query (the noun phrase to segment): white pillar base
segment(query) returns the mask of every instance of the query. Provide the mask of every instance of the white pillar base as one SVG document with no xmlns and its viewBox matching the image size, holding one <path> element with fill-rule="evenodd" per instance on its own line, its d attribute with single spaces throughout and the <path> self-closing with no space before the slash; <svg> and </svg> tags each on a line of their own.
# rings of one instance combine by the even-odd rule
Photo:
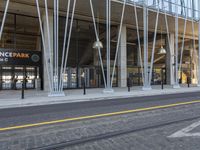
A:
<svg viewBox="0 0 200 150">
<path fill-rule="evenodd" d="M 178 84 L 176 84 L 174 85 L 173 86 L 174 89 L 179 89 L 180 87 L 180 85 Z"/>
<path fill-rule="evenodd" d="M 103 91 L 104 94 L 110 94 L 114 93 L 114 90 L 111 88 L 105 88 Z"/>
<path fill-rule="evenodd" d="M 63 92 L 52 92 L 48 93 L 48 97 L 64 97 L 65 95 L 66 94 L 62 91 Z"/>
<path fill-rule="evenodd" d="M 152 90 L 152 87 L 150 86 L 143 86 L 142 89 L 144 91 L 148 91 Z"/>
</svg>

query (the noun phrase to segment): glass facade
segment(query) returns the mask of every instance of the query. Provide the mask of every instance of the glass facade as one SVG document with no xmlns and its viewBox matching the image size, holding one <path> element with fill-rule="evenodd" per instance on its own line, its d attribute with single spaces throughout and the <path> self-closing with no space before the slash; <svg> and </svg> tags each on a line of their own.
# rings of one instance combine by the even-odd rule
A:
<svg viewBox="0 0 200 150">
<path fill-rule="evenodd" d="M 8 13 L 6 19 L 2 36 L 2 38 L 0 41 L 0 49 L 5 51 L 7 50 L 17 52 L 15 51 L 19 52 L 23 50 L 30 51 L 42 51 L 41 46 L 40 32 L 39 27 L 38 19 L 39 18 L 30 16 L 14 14 L 15 13 Z M 26 81 L 25 88 L 28 89 L 35 89 L 36 87 L 35 83 L 36 79 L 42 79 L 42 63 L 41 66 L 35 65 L 35 66 L 24 63 L 23 65 L 14 65 L 12 64 L 8 65 L 1 63 L 0 68 L 0 89 L 4 90 L 15 89 L 21 89 L 22 87 L 22 82 L 24 77 L 26 77 Z M 3 18 L 3 13 L 1 12 L 0 14 L 0 18 Z"/>
<path fill-rule="evenodd" d="M 185 15 L 187 11 L 188 16 L 190 17 L 198 20 L 198 0 L 177 0 L 177 4 L 176 5 L 176 0 L 146 0 L 146 5 L 147 4 L 151 9 L 156 9 L 159 5 L 159 7 L 161 10 L 162 11 L 167 11 L 167 13 L 172 14 L 176 13 L 176 8 L 174 7 L 178 6 L 178 14 L 181 15 L 185 16 Z M 127 2 L 132 4 L 134 3 L 138 5 L 143 5 L 143 4 L 145 1 L 145 0 L 127 0 Z M 120 0 L 118 1 L 122 1 L 124 0 Z"/>
<path fill-rule="evenodd" d="M 67 65 L 66 72 L 64 76 L 64 88 L 82 88 L 83 84 L 83 74 L 85 77 L 86 88 L 87 87 L 89 88 L 104 87 L 102 72 L 100 65 L 98 53 L 97 49 L 93 49 L 93 45 L 96 40 L 93 24 L 93 23 L 94 22 L 75 19 L 73 23 L 72 34 L 70 43 L 68 60 Z M 98 23 L 98 32 L 100 37 L 103 44 L 103 49 L 101 49 L 102 56 L 102 60 L 106 60 L 106 31 L 105 24 Z M 60 17 L 59 36 L 59 40 L 61 44 L 59 46 L 59 51 L 60 55 L 59 61 L 61 65 L 62 54 L 61 56 L 63 46 L 64 32 L 65 21 L 66 21 L 65 17 Z M 112 64 L 111 64 L 113 67 L 114 58 L 115 54 L 116 42 L 117 28 L 116 26 L 112 26 L 112 31 L 111 37 L 112 35 L 111 50 L 111 58 Z M 115 72 L 114 82 L 113 86 L 117 86 L 117 75 Z M 104 72 L 106 72 L 106 62 L 104 61 Z M 111 70 L 112 72 L 112 68 L 111 66 Z"/>
<path fill-rule="evenodd" d="M 30 50 L 35 51 L 33 50 L 40 51 L 41 51 L 40 39 L 40 35 L 38 19 L 37 17 L 32 17 L 23 15 L 11 14 L 7 14 L 6 20 L 5 22 L 4 31 L 2 35 L 2 38 L 0 42 L 0 47 L 6 49 L 13 49 Z M 3 13 L 0 13 L 0 18 L 3 18 Z"/>
<path fill-rule="evenodd" d="M 188 78 L 191 78 L 192 83 L 196 84 L 198 77 L 198 51 L 199 47 L 198 30 L 198 20 L 199 16 L 198 7 L 198 0 L 127 0 L 128 5 L 126 5 L 124 15 L 122 9 L 123 0 L 111 1 L 111 13 L 109 22 L 106 2 L 100 5 L 99 1 L 93 1 L 93 8 L 94 14 L 92 15 L 90 7 L 87 5 L 87 10 L 81 5 L 81 1 L 77 3 L 73 17 L 73 4 L 71 4 L 68 18 L 67 37 L 67 44 L 63 49 L 66 18 L 66 13 L 67 3 L 61 0 L 60 4 L 66 5 L 60 7 L 61 11 L 54 10 L 52 14 L 49 11 L 54 9 L 53 3 L 48 3 L 49 12 L 48 17 L 50 24 L 46 22 L 47 17 L 44 12 L 40 17 L 36 9 L 32 16 L 21 15 L 12 13 L 8 13 L 6 19 L 3 35 L 0 44 L 0 48 L 9 49 L 17 49 L 33 51 L 40 51 L 46 53 L 43 66 L 47 69 L 48 80 L 51 82 L 51 90 L 61 91 L 58 87 L 63 82 L 63 88 L 67 89 L 82 88 L 84 83 L 87 88 L 101 88 L 105 87 L 103 77 L 104 73 L 106 82 L 112 78 L 112 72 L 116 58 L 116 66 L 113 81 L 113 86 L 117 87 L 122 85 L 122 81 L 126 87 L 126 80 L 131 79 L 132 85 L 137 86 L 144 84 L 144 74 L 148 79 L 148 84 L 153 85 L 161 84 L 162 80 L 166 84 L 174 84 L 169 82 L 169 78 L 174 76 L 174 80 L 178 79 L 180 83 L 186 84 Z M 102 48 L 100 49 L 101 59 L 99 57 L 99 51 L 93 48 L 94 42 L 102 42 Z M 42 13 L 41 9 L 47 7 L 40 0 L 40 6 L 36 6 Z M 15 67 L 22 67 L 20 66 L 2 66 L 2 70 L 10 70 L 3 67 L 10 67 L 16 71 Z M 167 51 L 165 55 L 160 55 L 161 48 Z M 119 32 L 121 26 L 125 27 L 123 34 Z M 137 6 L 136 10 L 138 19 L 136 22 L 136 16 L 134 9 L 135 4 Z M 62 59 L 67 60 L 66 67 L 63 66 Z M 108 28 L 107 23 L 110 23 L 110 33 L 108 33 Z M 58 26 L 54 23 L 58 15 Z M 39 21 L 41 22 L 43 29 L 42 31 L 39 25 Z M 54 46 L 58 38 L 58 48 Z M 3 18 L 3 12 L 0 12 L 0 18 Z M 48 32 L 47 23 L 51 27 Z M 120 21 L 122 16 L 124 16 L 121 25 Z M 119 51 L 118 55 L 116 55 L 117 46 Z M 70 24 L 73 18 L 73 23 L 71 28 Z M 42 33 L 44 35 L 43 44 L 42 41 Z M 49 42 L 53 48 L 50 50 Z M 118 41 L 119 34 L 122 37 Z M 137 29 L 140 33 L 138 38 Z M 109 66 L 111 72 L 108 76 L 109 70 Z M 145 11 L 149 14 L 145 16 Z M 110 40 L 110 50 L 108 42 Z M 97 30 L 95 33 L 95 25 Z M 157 12 L 159 15 L 157 19 Z M 141 53 L 139 48 L 141 46 Z M 152 79 L 150 76 L 152 72 Z M 65 73 L 62 69 L 66 70 Z"/>
</svg>

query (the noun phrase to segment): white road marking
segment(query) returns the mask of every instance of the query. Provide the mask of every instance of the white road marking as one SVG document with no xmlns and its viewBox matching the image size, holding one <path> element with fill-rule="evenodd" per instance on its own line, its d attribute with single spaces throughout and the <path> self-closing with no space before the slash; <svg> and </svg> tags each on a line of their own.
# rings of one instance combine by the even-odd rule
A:
<svg viewBox="0 0 200 150">
<path fill-rule="evenodd" d="M 192 133 L 191 131 L 197 127 L 200 126 L 200 121 L 196 122 L 187 127 L 180 130 L 176 132 L 169 136 L 167 137 L 174 138 L 189 137 L 200 137 L 200 132 Z"/>
</svg>

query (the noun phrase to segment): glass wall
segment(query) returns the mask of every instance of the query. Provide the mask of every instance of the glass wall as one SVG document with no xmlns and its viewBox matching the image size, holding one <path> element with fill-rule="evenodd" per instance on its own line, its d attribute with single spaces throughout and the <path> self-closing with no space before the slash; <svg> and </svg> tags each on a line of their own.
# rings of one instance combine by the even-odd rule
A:
<svg viewBox="0 0 200 150">
<path fill-rule="evenodd" d="M 0 49 L 4 50 L 14 50 L 20 52 L 20 50 L 35 51 L 41 51 L 41 45 L 40 32 L 38 18 L 30 16 L 14 14 L 8 13 L 5 22 L 4 30 L 3 31 L 2 38 L 0 41 Z M 38 87 L 42 88 L 42 64 L 39 66 L 29 66 L 26 62 L 22 65 L 18 65 L 4 64 L 2 63 L 0 66 L 0 89 L 6 90 L 13 89 L 11 90 L 17 89 L 21 89 L 22 87 L 22 82 L 24 77 L 26 77 L 25 88 L 28 89 L 32 89 L 36 88 L 35 81 L 40 78 L 41 79 L 39 85 L 38 83 Z M 3 18 L 3 14 L 4 13 L 0 12 L 0 18 Z"/>
<path fill-rule="evenodd" d="M 93 44 L 96 40 L 94 29 L 93 22 L 86 21 L 82 20 L 74 19 L 71 38 L 68 58 L 66 72 L 64 76 L 64 88 L 80 88 L 82 87 L 84 82 L 85 82 L 87 88 L 104 87 L 103 77 L 98 52 L 96 49 L 93 49 Z M 100 40 L 103 44 L 103 48 L 101 50 L 102 57 L 104 68 L 104 72 L 106 75 L 106 28 L 105 24 L 97 23 L 98 32 L 100 39 Z M 112 68 L 115 56 L 116 42 L 117 29 L 114 25 L 111 28 L 111 38 L 112 36 L 111 43 L 111 71 L 112 73 Z M 60 44 L 59 51 L 59 55 L 60 65 L 61 63 L 62 57 L 62 53 L 64 34 L 65 21 L 65 17 L 60 17 L 60 25 L 59 38 Z M 117 86 L 117 74 L 115 73 L 113 86 Z"/>
<path fill-rule="evenodd" d="M 9 49 L 15 49 L 30 50 L 34 50 L 41 51 L 40 38 L 40 33 L 38 21 L 38 18 L 28 16 L 12 14 L 8 14 L 6 18 L 4 30 L 2 35 L 2 39 L 0 42 L 0 48 Z M 0 18 L 3 18 L 3 13 L 0 13 Z"/>
<path fill-rule="evenodd" d="M 187 10 L 188 17 L 193 17 L 194 19 L 198 19 L 198 0 L 178 0 L 178 4 L 176 5 L 176 0 L 159 0 L 159 6 L 157 0 L 150 0 L 146 1 L 148 6 L 152 9 L 156 9 L 158 5 L 162 11 L 166 11 L 168 13 L 176 13 L 176 7 L 177 5 L 178 7 L 178 14 L 180 15 L 184 15 L 184 17 Z M 144 0 L 129 0 L 126 2 L 130 3 L 134 3 L 134 2 L 138 5 L 143 5 Z M 121 0 L 119 1 L 123 1 L 125 0 Z"/>
<path fill-rule="evenodd" d="M 138 40 L 136 29 L 128 29 L 127 32 L 127 56 L 128 78 L 130 78 L 134 86 L 135 85 L 142 85 L 142 73 L 141 62 L 139 53 L 140 53 L 139 49 Z M 166 56 L 164 55 L 160 55 L 159 52 L 161 46 L 165 48 L 166 48 L 166 44 L 165 41 L 166 35 L 159 33 L 157 33 L 155 48 L 153 68 L 152 79 L 152 85 L 161 83 L 161 73 L 162 69 L 165 73 L 165 69 L 166 65 L 165 66 L 166 60 Z M 150 64 L 152 55 L 153 41 L 154 34 L 153 32 L 149 32 L 148 49 L 149 47 L 148 51 L 149 73 L 150 71 Z M 143 62 L 143 32 L 144 31 L 140 30 L 140 36 L 142 60 Z M 165 77 L 163 78 L 164 82 L 166 80 L 165 76 L 162 77 Z"/>
</svg>

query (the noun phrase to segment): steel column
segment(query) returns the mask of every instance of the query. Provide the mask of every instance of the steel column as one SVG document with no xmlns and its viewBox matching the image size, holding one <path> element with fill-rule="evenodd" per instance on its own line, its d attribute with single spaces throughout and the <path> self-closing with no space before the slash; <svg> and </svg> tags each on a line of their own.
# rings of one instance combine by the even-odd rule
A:
<svg viewBox="0 0 200 150">
<path fill-rule="evenodd" d="M 178 35 L 179 37 L 178 32 L 179 27 L 178 23 L 179 25 L 178 16 L 178 0 L 176 0 L 176 1 L 175 5 L 176 3 L 175 10 L 176 14 L 175 19 L 175 82 L 173 88 L 180 88 L 179 84 L 178 71 Z"/>
<path fill-rule="evenodd" d="M 104 88 L 104 93 L 112 93 L 114 92 L 112 88 L 111 87 L 110 69 L 110 40 L 111 42 L 110 38 L 111 26 L 110 27 L 111 23 L 110 25 L 111 17 L 111 0 L 106 0 L 106 32 L 107 46 L 106 50 L 107 50 L 106 56 L 107 60 L 107 86 L 105 90 Z"/>
<path fill-rule="evenodd" d="M 137 9 L 135 1 L 134 2 L 134 8 L 135 18 L 134 16 L 136 25 L 137 33 L 138 42 L 139 50 L 139 60 L 141 69 L 142 77 L 142 83 L 144 83 L 144 72 L 142 58 L 142 50 L 141 46 L 140 37 L 139 25 L 138 20 Z"/>
<path fill-rule="evenodd" d="M 148 11 L 147 4 L 147 0 L 144 0 L 143 9 L 143 24 L 144 36 L 143 34 L 144 38 L 143 36 L 144 40 L 144 77 L 143 90 L 151 90 L 151 86 L 150 88 L 148 81 L 149 81 L 148 72 L 149 71 L 148 64 Z"/>
<path fill-rule="evenodd" d="M 159 12 L 160 14 L 159 6 L 159 2 L 158 0 L 158 4 L 157 8 L 158 6 L 157 11 L 156 20 L 154 32 L 153 46 L 152 51 L 151 57 L 150 68 L 149 72 L 150 71 L 148 78 L 149 78 L 149 87 L 151 87 L 151 83 L 153 70 L 154 60 L 155 48 L 156 42 L 157 32 L 159 17 Z"/>
<path fill-rule="evenodd" d="M 100 39 L 99 41 L 99 36 L 97 31 L 97 27 L 94 14 L 94 10 L 92 0 L 90 0 L 90 5 L 92 16 L 93 22 L 95 33 L 96 41 L 98 41 L 99 43 Z M 107 85 L 105 77 L 104 68 L 103 64 L 101 50 L 99 46 L 98 49 L 98 53 L 101 67 L 102 71 L 103 78 L 105 89 L 107 86 Z"/>
<path fill-rule="evenodd" d="M 10 0 L 7 0 L 4 13 L 1 26 L 0 31 L 0 41 L 1 39 L 4 26 L 7 13 Z"/>
<path fill-rule="evenodd" d="M 124 0 L 122 11 L 120 23 L 118 35 L 117 41 L 117 45 L 115 54 L 115 58 L 113 68 L 111 82 L 111 89 L 113 84 L 114 74 L 116 69 L 115 69 L 118 56 L 120 43 L 122 28 L 122 26 L 124 18 L 125 8 L 126 4 L 126 0 Z"/>
</svg>

